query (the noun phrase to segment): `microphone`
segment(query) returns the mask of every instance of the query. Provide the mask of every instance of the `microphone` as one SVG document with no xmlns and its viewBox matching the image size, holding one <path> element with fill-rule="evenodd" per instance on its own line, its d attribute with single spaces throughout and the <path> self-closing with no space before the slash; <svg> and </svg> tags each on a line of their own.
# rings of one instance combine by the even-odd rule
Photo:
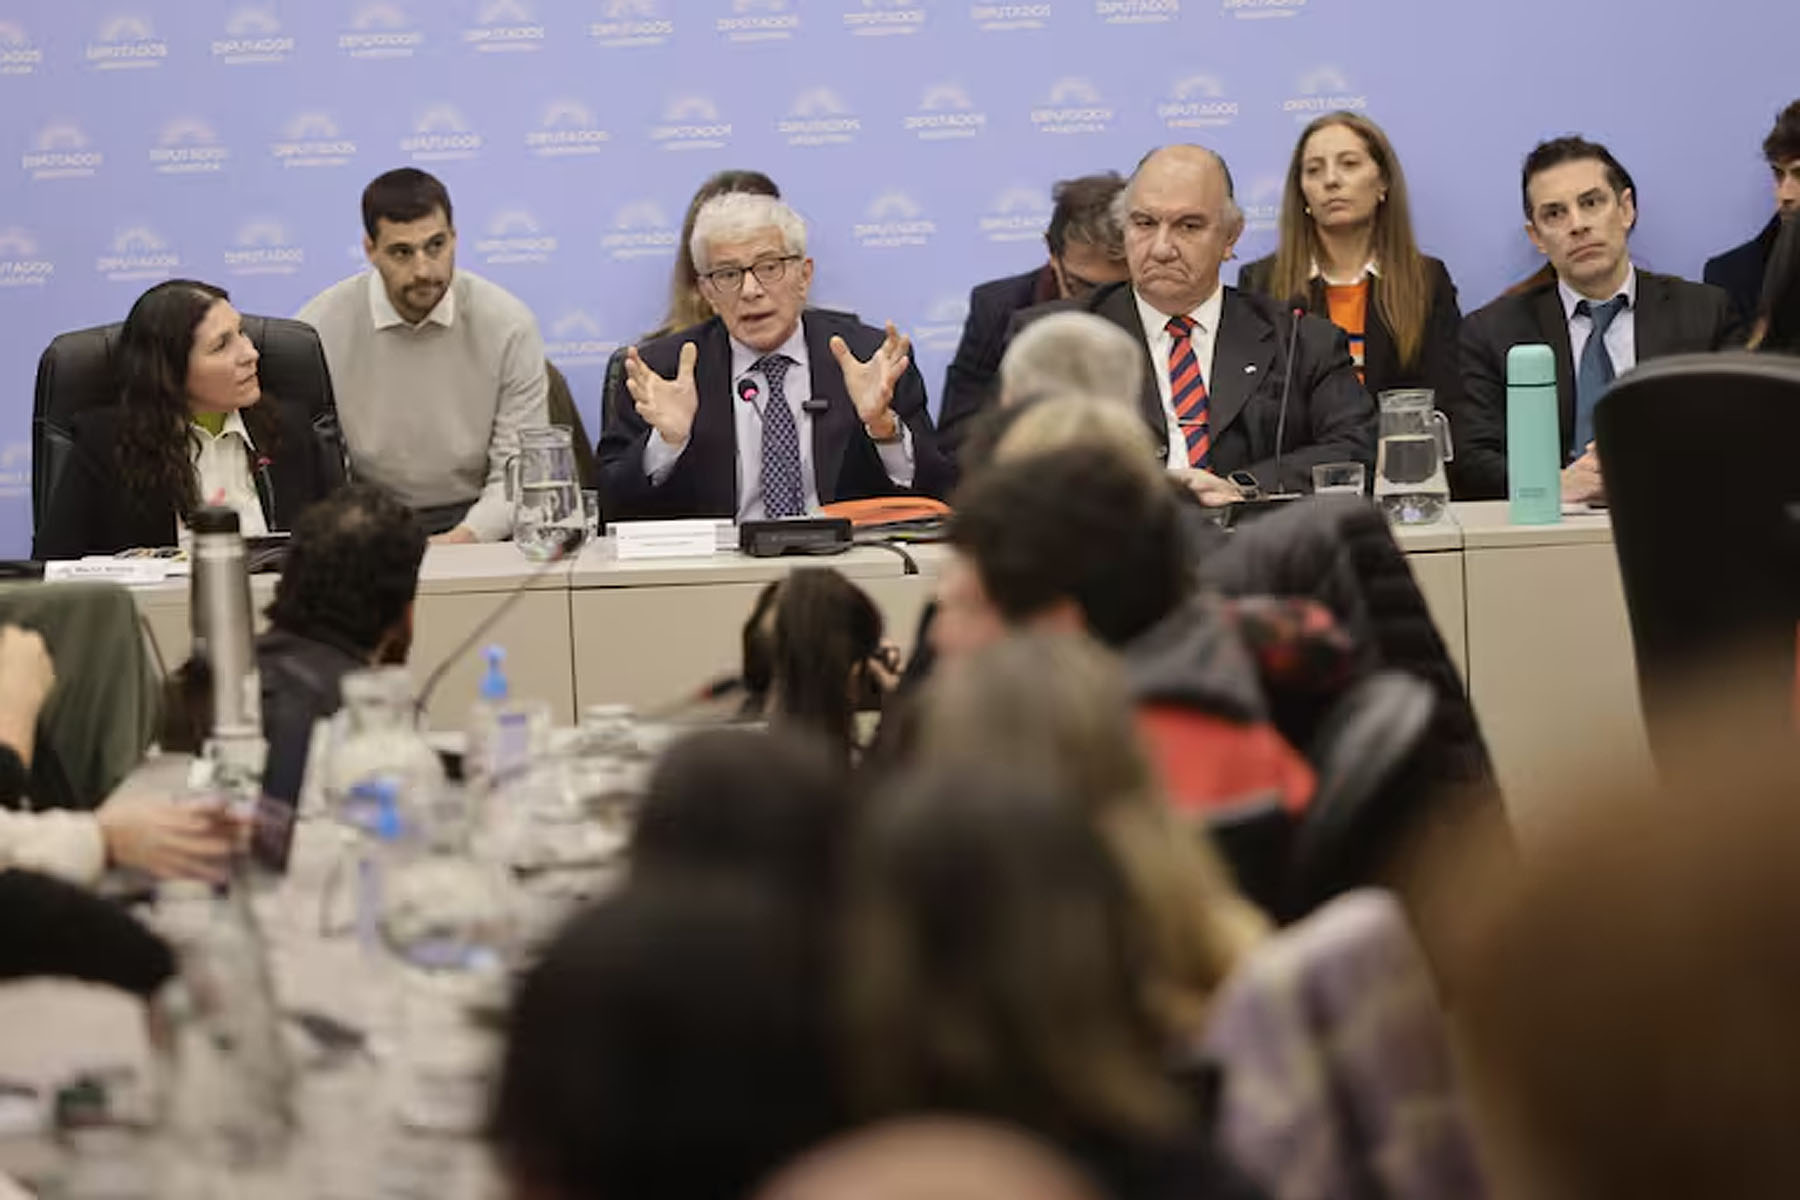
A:
<svg viewBox="0 0 1800 1200">
<path fill-rule="evenodd" d="M 736 388 L 739 400 L 753 405 L 760 396 L 760 389 L 754 379 L 747 376 L 739 380 Z"/>
<path fill-rule="evenodd" d="M 1290 311 L 1292 319 L 1278 416 L 1277 435 L 1274 459 L 1274 478 L 1271 482 L 1275 490 L 1271 495 L 1290 496 L 1295 493 L 1282 491 L 1281 470 L 1286 421 L 1289 407 L 1296 349 L 1301 319 L 1304 315 L 1304 308 L 1295 305 Z"/>
<path fill-rule="evenodd" d="M 451 652 L 442 659 L 426 678 L 415 702 L 415 712 L 421 714 L 426 711 L 431 696 L 450 668 L 466 654 L 551 568 L 564 561 L 568 556 L 567 544 L 557 544 L 550 556 L 506 594 L 503 598 Z"/>
</svg>

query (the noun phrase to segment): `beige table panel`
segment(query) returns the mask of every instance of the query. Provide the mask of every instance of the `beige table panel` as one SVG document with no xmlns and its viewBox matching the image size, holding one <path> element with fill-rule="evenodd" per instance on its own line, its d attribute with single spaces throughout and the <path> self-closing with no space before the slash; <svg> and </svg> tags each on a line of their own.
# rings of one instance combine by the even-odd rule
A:
<svg viewBox="0 0 1800 1200">
<path fill-rule="evenodd" d="M 485 665 L 480 646 L 497 643 L 506 649 L 506 670 L 515 696 L 548 700 L 554 722 L 572 725 L 576 715 L 568 590 L 554 588 L 527 592 L 474 647 L 451 667 L 433 695 L 428 714 L 433 729 L 464 729 Z M 409 666 L 416 686 L 423 686 L 427 675 L 503 601 L 506 593 L 466 592 L 454 594 L 420 594 L 415 607 L 415 636 Z"/>
<path fill-rule="evenodd" d="M 1466 686 L 1469 676 L 1464 569 L 1464 555 L 1454 550 L 1408 553 L 1407 560 L 1433 622 Z"/>
</svg>

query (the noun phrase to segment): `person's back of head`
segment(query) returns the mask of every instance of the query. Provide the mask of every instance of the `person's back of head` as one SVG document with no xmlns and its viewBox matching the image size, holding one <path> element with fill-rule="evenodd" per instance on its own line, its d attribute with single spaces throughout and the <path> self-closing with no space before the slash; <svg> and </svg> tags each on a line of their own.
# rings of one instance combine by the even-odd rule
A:
<svg viewBox="0 0 1800 1200">
<path fill-rule="evenodd" d="M 789 724 L 818 735 L 849 754 L 856 742 L 855 717 L 860 709 L 877 706 L 879 691 L 874 682 L 872 662 L 881 651 L 884 624 L 879 610 L 865 592 L 833 568 L 796 568 L 782 579 L 769 584 L 759 596 L 742 634 L 743 676 L 752 706 L 775 724 Z"/>
<path fill-rule="evenodd" d="M 404 662 L 411 640 L 411 611 L 427 539 L 409 509 L 378 486 L 353 483 L 307 509 L 296 522 L 268 617 L 274 627 L 308 639 L 330 642 L 374 661 Z"/>
<path fill-rule="evenodd" d="M 789 1166 L 758 1192 L 755 1200 L 1097 1200 L 1103 1195 L 1093 1180 L 1049 1146 L 1007 1126 L 961 1119 L 920 1117 L 892 1121 L 833 1140 Z"/>
<path fill-rule="evenodd" d="M 1800 215 L 1784 221 L 1772 247 L 1765 273 L 1758 313 L 1749 344 L 1751 349 L 1777 353 L 1800 355 Z"/>
<path fill-rule="evenodd" d="M 570 921 L 527 975 L 514 998 L 503 1065 L 490 1120 L 490 1134 L 520 1194 L 567 1200 L 654 1196 L 675 1200 L 727 1200 L 744 1195 L 766 1174 L 838 1127 L 820 992 L 803 936 L 792 927 L 788 906 L 739 880 L 663 877 L 634 883 Z"/>
<path fill-rule="evenodd" d="M 1009 405 L 1028 399 L 1073 393 L 1116 402 L 1135 413 L 1144 377 L 1143 347 L 1114 323 L 1087 312 L 1058 312 L 1031 322 L 1009 343 L 1000 365 L 1000 404 Z"/>
</svg>

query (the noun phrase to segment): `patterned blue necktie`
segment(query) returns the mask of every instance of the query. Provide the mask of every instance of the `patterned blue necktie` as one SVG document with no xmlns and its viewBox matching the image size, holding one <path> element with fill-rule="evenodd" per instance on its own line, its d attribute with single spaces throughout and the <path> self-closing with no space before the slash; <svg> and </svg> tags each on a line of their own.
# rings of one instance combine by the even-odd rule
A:
<svg viewBox="0 0 1800 1200">
<path fill-rule="evenodd" d="M 1619 295 L 1603 303 L 1593 304 L 1584 299 L 1578 302 L 1574 313 L 1590 317 L 1593 327 L 1585 344 L 1577 370 L 1576 389 L 1576 415 L 1573 441 L 1567 456 L 1570 462 L 1582 455 L 1594 436 L 1593 414 L 1598 401 L 1614 381 L 1615 373 L 1611 357 L 1604 343 L 1605 336 L 1610 326 L 1627 304 L 1626 295 Z"/>
<path fill-rule="evenodd" d="M 769 518 L 801 516 L 805 512 L 798 428 L 784 391 L 785 376 L 793 361 L 783 354 L 772 354 L 757 360 L 750 369 L 762 373 L 769 385 L 769 395 L 762 413 L 762 486 L 765 514 Z"/>
</svg>

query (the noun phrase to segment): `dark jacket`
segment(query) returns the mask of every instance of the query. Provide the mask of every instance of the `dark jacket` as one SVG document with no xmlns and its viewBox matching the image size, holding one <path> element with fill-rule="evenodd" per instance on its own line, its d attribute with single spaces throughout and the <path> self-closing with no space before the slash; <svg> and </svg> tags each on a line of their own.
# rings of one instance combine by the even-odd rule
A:
<svg viewBox="0 0 1800 1200">
<path fill-rule="evenodd" d="M 1729 297 L 1739 318 L 1747 322 L 1757 314 L 1768 261 L 1782 223 L 1778 214 L 1771 219 L 1761 232 L 1747 242 L 1707 261 L 1703 271 L 1703 282 L 1723 289 Z"/>
<path fill-rule="evenodd" d="M 1552 279 L 1518 292 L 1502 296 L 1464 319 L 1461 339 L 1463 386 L 1449 413 L 1456 455 L 1447 468 L 1454 498 L 1466 500 L 1505 498 L 1507 491 L 1506 432 L 1506 360 L 1509 349 L 1518 344 L 1546 343 L 1556 356 L 1562 445 L 1566 448 L 1575 434 L 1575 372 L 1567 323 L 1556 281 Z M 1675 354 L 1714 351 L 1736 343 L 1742 335 L 1728 296 L 1717 288 L 1639 269 L 1635 310 L 1636 357 L 1639 362 Z"/>
<path fill-rule="evenodd" d="M 145 500 L 120 484 L 114 449 L 118 437 L 120 411 L 116 405 L 82 411 L 71 419 L 72 451 L 34 539 L 33 558 L 46 560 L 76 558 L 88 554 L 111 554 L 128 548 L 174 546 L 177 542 L 177 518 L 172 504 Z M 279 423 L 279 442 L 266 469 L 256 473 L 255 485 L 270 530 L 290 530 L 302 511 L 331 492 L 343 480 L 342 462 L 334 462 L 331 449 L 315 435 L 304 412 L 266 397 L 261 403 L 274 403 Z"/>
<path fill-rule="evenodd" d="M 608 519 L 655 517 L 731 517 L 736 513 L 738 454 L 733 406 L 740 402 L 731 394 L 731 346 L 723 321 L 717 318 L 637 347 L 646 366 L 666 378 L 674 378 L 682 344 L 697 344 L 695 375 L 699 403 L 687 448 L 660 485 L 652 485 L 643 470 L 643 451 L 654 432 L 638 413 L 626 387 L 619 388 L 604 419 L 598 454 Z M 822 504 L 907 492 L 890 481 L 876 447 L 863 428 L 828 343 L 833 336 L 842 336 L 855 356 L 866 360 L 882 343 L 884 332 L 839 314 L 809 308 L 802 317 L 808 354 L 812 398 L 827 405 L 810 420 L 818 499 Z M 951 466 L 938 451 L 921 376 L 913 363 L 896 386 L 891 408 L 912 433 L 915 468 L 913 492 L 942 498 L 954 482 Z"/>
<path fill-rule="evenodd" d="M 937 424 L 940 447 L 954 460 L 966 430 L 966 422 L 987 408 L 997 396 L 999 369 L 1012 319 L 1019 311 L 1056 299 L 1059 293 L 1049 264 L 1031 271 L 978 284 L 970 293 L 968 313 L 959 345 L 946 371 Z"/>
<path fill-rule="evenodd" d="M 1371 397 L 1392 389 L 1427 388 L 1435 392 L 1440 407 L 1461 388 L 1458 337 L 1462 318 L 1453 281 L 1441 260 L 1427 256 L 1424 260 L 1432 291 L 1419 361 L 1403 368 L 1393 334 L 1382 318 L 1377 302 L 1382 283 L 1380 276 L 1372 277 L 1364 337 L 1364 384 Z M 1246 264 L 1240 272 L 1239 287 L 1245 291 L 1268 295 L 1274 255 Z M 1274 299 L 1303 306 L 1311 314 L 1330 319 L 1323 279 L 1313 278 L 1306 296 Z"/>
<path fill-rule="evenodd" d="M 262 717 L 267 750 L 263 787 L 265 795 L 296 804 L 302 789 L 314 723 L 337 712 L 342 705 L 340 683 L 345 674 L 369 667 L 369 657 L 346 645 L 302 636 L 274 627 L 257 638 L 256 653 L 261 689 Z"/>
<path fill-rule="evenodd" d="M 1311 466 L 1332 462 L 1360 462 L 1373 471 L 1377 428 L 1375 404 L 1356 377 L 1345 335 L 1327 320 L 1309 315 L 1300 318 L 1289 387 L 1288 345 L 1295 330 L 1294 318 L 1271 300 L 1226 287 L 1208 389 L 1212 441 L 1212 471 L 1222 476 L 1245 470 L 1267 491 L 1311 491 Z M 1017 314 L 1014 330 L 1042 315 L 1058 311 L 1090 311 L 1118 324 L 1142 346 L 1146 371 L 1139 408 L 1166 457 L 1168 430 L 1156 376 L 1168 367 L 1153 363 L 1130 284 L 1122 283 L 1101 287 L 1082 300 L 1052 302 Z M 1276 441 L 1285 391 L 1289 396 L 1278 478 Z"/>
<path fill-rule="evenodd" d="M 110 985 L 148 999 L 175 972 L 175 958 L 169 946 L 121 907 L 71 883 L 27 870 L 0 870 L 0 910 L 7 918 L 0 926 L 0 980 L 40 977 L 60 977 Z"/>
</svg>

